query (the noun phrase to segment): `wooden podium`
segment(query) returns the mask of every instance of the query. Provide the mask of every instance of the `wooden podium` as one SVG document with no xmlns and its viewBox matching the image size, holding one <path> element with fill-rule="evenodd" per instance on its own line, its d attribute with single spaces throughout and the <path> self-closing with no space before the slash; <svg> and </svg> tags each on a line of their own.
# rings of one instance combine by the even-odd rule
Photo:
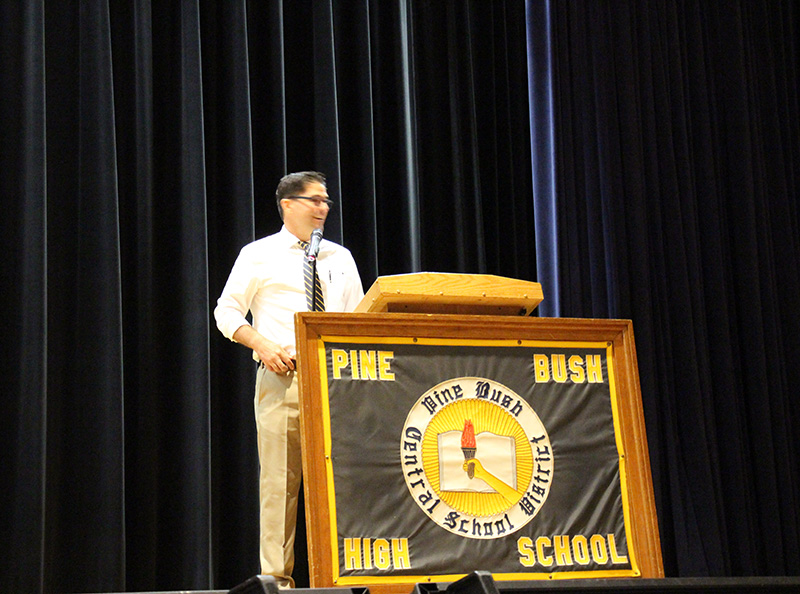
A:
<svg viewBox="0 0 800 594">
<path fill-rule="evenodd" d="M 504 278 L 490 275 L 455 274 L 445 273 L 415 273 L 394 276 L 378 277 L 354 312 L 378 312 L 489 315 L 529 315 L 543 299 L 542 289 L 539 283 Z"/>
<path fill-rule="evenodd" d="M 423 273 L 378 278 L 354 313 L 296 313 L 296 324 L 310 581 L 312 587 L 365 586 L 378 593 L 409 592 L 418 583 L 454 581 L 475 570 L 489 571 L 497 581 L 664 576 L 661 556 L 631 321 L 528 317 L 543 298 L 540 284 L 493 276 Z"/>
</svg>

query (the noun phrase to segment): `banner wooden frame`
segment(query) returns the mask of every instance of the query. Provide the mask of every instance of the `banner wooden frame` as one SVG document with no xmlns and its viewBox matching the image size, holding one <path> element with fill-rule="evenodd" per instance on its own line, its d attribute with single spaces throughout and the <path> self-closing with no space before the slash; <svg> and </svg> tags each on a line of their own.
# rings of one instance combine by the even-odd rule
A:
<svg viewBox="0 0 800 594">
<path fill-rule="evenodd" d="M 571 342 L 605 342 L 613 347 L 619 414 L 619 435 L 625 451 L 627 474 L 626 487 L 631 513 L 628 519 L 633 543 L 630 553 L 635 556 L 642 579 L 664 577 L 642 404 L 632 324 L 630 320 L 577 319 L 474 315 L 446 315 L 383 313 L 355 313 L 347 314 L 300 312 L 295 316 L 299 381 L 301 429 L 310 579 L 312 588 L 340 586 L 334 575 L 332 548 L 333 528 L 330 513 L 324 437 L 326 429 L 321 412 L 323 408 L 320 370 L 326 365 L 319 357 L 325 336 L 370 337 L 392 337 L 476 340 L 553 340 Z M 419 580 L 403 581 L 396 578 L 381 584 L 369 579 L 364 585 L 379 594 L 409 591 Z M 427 582 L 449 581 L 460 576 L 424 576 Z"/>
</svg>

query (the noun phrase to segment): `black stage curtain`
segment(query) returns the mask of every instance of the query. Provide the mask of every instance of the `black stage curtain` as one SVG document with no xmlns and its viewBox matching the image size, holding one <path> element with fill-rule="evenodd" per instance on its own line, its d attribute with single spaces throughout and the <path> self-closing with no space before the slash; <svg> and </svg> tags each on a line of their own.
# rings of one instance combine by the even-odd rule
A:
<svg viewBox="0 0 800 594">
<path fill-rule="evenodd" d="M 796 575 L 800 573 L 800 415 L 798 411 L 800 336 L 800 219 L 800 110 L 798 100 L 800 17 L 797 3 L 778 1 L 577 1 L 529 2 L 530 63 L 538 78 L 531 84 L 540 279 L 557 299 L 541 305 L 542 315 L 633 319 L 665 567 L 669 576 Z"/>
<path fill-rule="evenodd" d="M 524 1 L 495 2 L 380 0 L 203 1 L 3 0 L 0 4 L 0 108 L 4 325 L 0 408 L 3 487 L 0 500 L 0 590 L 18 592 L 138 591 L 230 588 L 258 572 L 257 467 L 252 401 L 254 368 L 248 352 L 221 337 L 210 314 L 240 246 L 280 228 L 273 189 L 287 171 L 318 169 L 328 173 L 330 195 L 338 202 L 326 228 L 326 237 L 345 243 L 354 253 L 367 288 L 377 276 L 423 270 L 493 272 L 532 280 L 534 272 Z"/>
<path fill-rule="evenodd" d="M 0 0 L 0 191 L 2 195 L 2 339 L 0 419 L 0 590 L 14 592 L 142 591 L 229 588 L 257 572 L 257 467 L 252 411 L 253 366 L 247 351 L 226 341 L 214 327 L 210 312 L 241 245 L 280 228 L 272 196 L 278 178 L 289 170 L 325 170 L 336 205 L 325 234 L 351 248 L 367 288 L 377 276 L 422 270 L 488 273 L 544 282 L 543 315 L 633 318 L 665 559 L 669 575 L 779 575 L 800 573 L 798 415 L 792 395 L 798 380 L 798 143 L 798 11 L 791 2 L 606 2 L 361 0 L 219 1 Z"/>
</svg>

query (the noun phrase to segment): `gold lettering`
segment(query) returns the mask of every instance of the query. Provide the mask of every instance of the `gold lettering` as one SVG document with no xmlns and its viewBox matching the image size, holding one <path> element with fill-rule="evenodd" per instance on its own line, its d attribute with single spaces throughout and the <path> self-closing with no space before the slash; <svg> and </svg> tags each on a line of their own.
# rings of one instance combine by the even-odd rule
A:
<svg viewBox="0 0 800 594">
<path fill-rule="evenodd" d="M 584 383 L 585 380 L 585 376 L 583 368 L 583 360 L 579 355 L 574 355 L 569 358 L 569 363 L 568 363 L 570 374 L 570 379 L 575 383 Z"/>
<path fill-rule="evenodd" d="M 549 567 L 553 565 L 553 557 L 549 554 L 545 554 L 544 548 L 545 546 L 549 548 L 551 546 L 551 542 L 548 537 L 540 536 L 536 541 L 536 555 L 538 560 L 541 565 L 545 567 Z"/>
<path fill-rule="evenodd" d="M 540 536 L 534 541 L 528 537 L 520 537 L 517 541 L 517 548 L 520 566 L 531 568 L 538 564 L 544 567 L 550 567 L 554 565 L 561 567 L 579 565 L 586 566 L 592 561 L 599 565 L 606 565 L 610 562 L 616 565 L 628 564 L 628 555 L 619 553 L 614 534 L 603 535 L 595 534 L 588 537 L 581 535 L 555 535 L 551 537 Z"/>
<path fill-rule="evenodd" d="M 364 553 L 364 569 L 372 569 L 373 565 L 372 563 L 372 559 L 371 538 L 363 538 L 364 543 L 363 547 Z"/>
<path fill-rule="evenodd" d="M 390 368 L 390 361 L 394 356 L 393 351 L 378 351 L 378 361 L 379 379 L 382 381 L 394 381 L 395 377 Z"/>
<path fill-rule="evenodd" d="M 542 354 L 534 354 L 533 356 L 535 379 L 536 383 L 544 383 L 548 382 L 550 378 L 549 367 L 549 362 L 547 356 Z"/>
<path fill-rule="evenodd" d="M 591 383 L 603 383 L 603 377 L 601 359 L 600 355 L 589 355 L 586 359 L 586 370 L 588 377 L 588 381 Z"/>
<path fill-rule="evenodd" d="M 392 554 L 394 562 L 394 569 L 409 569 L 411 566 L 408 545 L 408 538 L 401 538 L 399 539 L 392 539 Z"/>
<path fill-rule="evenodd" d="M 361 350 L 359 351 L 360 363 L 360 374 L 362 380 L 377 380 L 376 355 L 376 351 Z"/>
<path fill-rule="evenodd" d="M 560 566 L 573 564 L 570 549 L 570 544 L 568 535 L 556 535 L 553 539 L 554 556 L 556 560 L 556 564 Z"/>
<path fill-rule="evenodd" d="M 528 537 L 520 537 L 518 540 L 518 552 L 520 555 L 520 564 L 525 567 L 533 567 L 535 564 L 535 559 L 533 551 L 533 541 Z"/>
<path fill-rule="evenodd" d="M 566 366 L 566 359 L 565 354 L 554 354 L 552 357 L 552 375 L 554 380 L 558 383 L 565 383 L 567 379 Z"/>
<path fill-rule="evenodd" d="M 395 381 L 395 375 L 391 368 L 391 363 L 394 356 L 393 351 L 358 350 L 346 351 L 342 349 L 331 349 L 331 367 L 333 379 L 337 380 L 342 378 L 343 370 L 349 366 L 353 380 L 368 380 Z"/>
<path fill-rule="evenodd" d="M 594 383 L 604 383 L 603 360 L 600 354 L 586 355 L 585 359 L 579 355 L 571 355 L 568 360 L 565 353 L 555 353 L 551 355 L 536 353 L 532 355 L 534 379 L 536 383 L 546 383 L 552 380 L 558 383 L 565 383 L 569 381 L 578 384 L 587 382 Z"/>
<path fill-rule="evenodd" d="M 391 568 L 398 569 L 411 569 L 409 542 L 407 538 L 395 538 L 391 539 L 379 538 L 344 538 L 343 542 L 344 560 L 344 567 L 348 570 L 369 570 L 375 568 L 383 570 Z"/>
<path fill-rule="evenodd" d="M 356 538 L 344 538 L 344 545 L 345 567 L 349 570 L 362 569 L 361 560 L 361 554 L 360 539 Z"/>
<path fill-rule="evenodd" d="M 577 563 L 581 565 L 588 565 L 590 561 L 590 557 L 588 545 L 588 541 L 584 535 L 578 535 L 573 537 L 572 541 L 574 558 Z"/>
<path fill-rule="evenodd" d="M 348 364 L 348 359 L 346 351 L 339 349 L 332 349 L 331 353 L 333 378 L 336 379 L 341 379 L 341 372 Z"/>
<path fill-rule="evenodd" d="M 374 540 L 374 561 L 376 569 L 389 569 L 391 566 L 391 559 L 389 542 L 385 539 L 379 538 Z"/>
<path fill-rule="evenodd" d="M 613 564 L 628 564 L 628 559 L 627 555 L 619 555 L 616 545 L 615 538 L 614 534 L 608 534 L 609 549 L 611 553 L 611 559 Z"/>
<path fill-rule="evenodd" d="M 598 564 L 606 564 L 608 561 L 608 555 L 606 547 L 606 542 L 603 536 L 598 534 L 590 536 L 590 549 L 593 560 Z"/>
</svg>

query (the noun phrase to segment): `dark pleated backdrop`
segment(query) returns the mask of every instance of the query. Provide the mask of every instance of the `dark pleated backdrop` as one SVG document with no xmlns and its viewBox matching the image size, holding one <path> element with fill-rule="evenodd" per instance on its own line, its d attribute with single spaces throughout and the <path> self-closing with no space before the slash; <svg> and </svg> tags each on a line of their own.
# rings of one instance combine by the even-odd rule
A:
<svg viewBox="0 0 800 594">
<path fill-rule="evenodd" d="M 325 236 L 351 248 L 367 289 L 378 276 L 417 271 L 488 273 L 541 282 L 546 296 L 538 315 L 631 318 L 634 325 L 665 567 L 669 576 L 800 575 L 800 396 L 800 292 L 798 8 L 788 1 L 311 0 L 129 0 L 1 0 L 0 5 L 0 141 L 2 357 L 0 361 L 0 590 L 12 592 L 70 592 L 229 588 L 257 572 L 257 466 L 252 409 L 253 368 L 248 353 L 221 337 L 210 314 L 240 246 L 281 226 L 273 199 L 276 182 L 287 170 L 325 170 L 335 206 Z"/>
</svg>

